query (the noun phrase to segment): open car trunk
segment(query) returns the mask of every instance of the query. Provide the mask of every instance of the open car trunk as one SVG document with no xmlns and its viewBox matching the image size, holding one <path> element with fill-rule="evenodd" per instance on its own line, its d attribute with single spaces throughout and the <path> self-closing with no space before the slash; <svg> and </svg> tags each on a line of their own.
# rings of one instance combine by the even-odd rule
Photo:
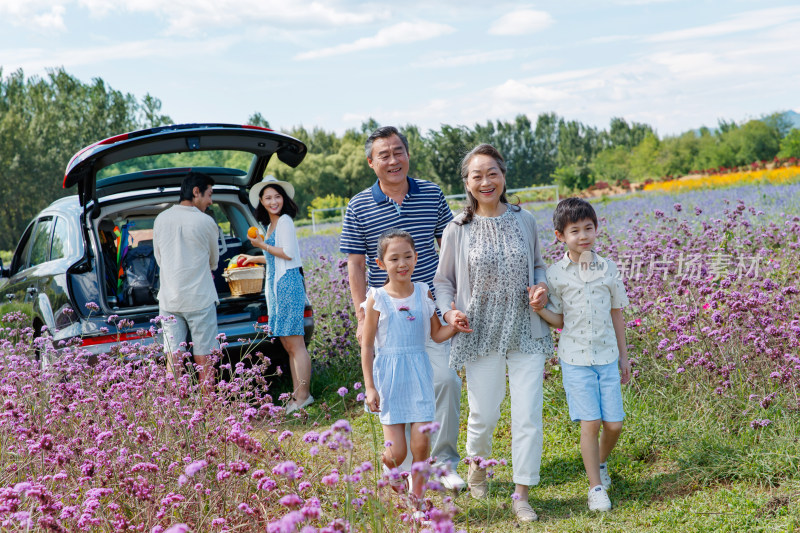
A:
<svg viewBox="0 0 800 533">
<path fill-rule="evenodd" d="M 123 316 L 139 314 L 157 314 L 158 309 L 159 269 L 153 251 L 153 224 L 157 215 L 178 201 L 174 193 L 157 198 L 144 197 L 105 205 L 93 222 L 94 237 L 97 244 L 98 274 L 101 278 L 101 284 L 106 312 Z M 243 320 L 241 313 L 248 313 L 254 321 L 267 312 L 263 290 L 257 293 L 234 297 L 222 274 L 230 259 L 240 253 L 261 254 L 260 250 L 253 248 L 246 237 L 247 229 L 255 223 L 251 216 L 236 199 L 236 190 L 216 192 L 209 214 L 214 218 L 220 230 L 220 258 L 213 276 L 220 303 L 218 308 L 219 322 Z"/>
</svg>

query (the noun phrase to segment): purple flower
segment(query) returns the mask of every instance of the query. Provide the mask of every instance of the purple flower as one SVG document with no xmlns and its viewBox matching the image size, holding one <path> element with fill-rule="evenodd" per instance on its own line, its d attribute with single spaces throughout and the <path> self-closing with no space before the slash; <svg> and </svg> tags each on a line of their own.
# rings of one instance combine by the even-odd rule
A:
<svg viewBox="0 0 800 533">
<path fill-rule="evenodd" d="M 279 475 L 285 477 L 290 480 L 299 478 L 301 475 L 301 470 L 295 462 L 291 461 L 285 461 L 275 466 L 271 472 L 275 475 Z"/>
<path fill-rule="evenodd" d="M 351 426 L 347 420 L 340 419 L 331 426 L 333 430 L 339 431 L 343 431 L 349 434 L 352 430 Z"/>
<path fill-rule="evenodd" d="M 338 472 L 335 468 L 329 475 L 323 476 L 321 480 L 323 484 L 328 486 L 332 486 L 336 485 L 339 481 L 339 476 Z"/>
<path fill-rule="evenodd" d="M 302 438 L 302 440 L 307 443 L 318 442 L 320 438 L 320 434 L 315 431 L 308 431 Z"/>
<path fill-rule="evenodd" d="M 188 533 L 190 530 L 189 526 L 183 523 L 179 523 L 174 525 L 167 529 L 164 533 Z"/>
<path fill-rule="evenodd" d="M 436 432 L 440 429 L 441 424 L 435 421 L 427 424 L 422 425 L 420 428 L 420 432 L 424 434 L 428 434 L 428 433 L 432 434 Z"/>
<path fill-rule="evenodd" d="M 348 393 L 348 389 L 344 387 L 340 387 L 337 392 L 340 397 L 343 397 Z"/>
<path fill-rule="evenodd" d="M 197 460 L 186 466 L 185 471 L 186 476 L 192 477 L 207 466 L 208 462 L 205 460 Z"/>
<path fill-rule="evenodd" d="M 287 507 L 294 507 L 299 506 L 303 504 L 303 500 L 298 495 L 294 494 L 290 494 L 283 497 L 279 500 L 279 503 Z"/>
</svg>

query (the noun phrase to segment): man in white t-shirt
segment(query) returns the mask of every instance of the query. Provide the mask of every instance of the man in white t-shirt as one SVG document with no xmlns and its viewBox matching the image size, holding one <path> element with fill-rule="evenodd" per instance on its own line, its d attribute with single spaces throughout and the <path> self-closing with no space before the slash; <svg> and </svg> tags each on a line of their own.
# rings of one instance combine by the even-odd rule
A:
<svg viewBox="0 0 800 533">
<path fill-rule="evenodd" d="M 213 179 L 206 174 L 191 172 L 182 181 L 179 203 L 164 211 L 156 217 L 153 229 L 153 245 L 155 258 L 160 268 L 159 315 L 172 318 L 162 320 L 164 350 L 167 355 L 167 374 L 176 378 L 180 375 L 182 363 L 181 354 L 188 351 L 188 346 L 181 346 L 187 339 L 187 333 L 191 332 L 193 360 L 198 367 L 198 375 L 203 391 L 207 394 L 213 387 L 213 366 L 209 361 L 209 355 L 218 346 L 216 308 L 218 297 L 211 272 L 216 269 L 219 257 L 218 240 L 218 227 L 213 218 L 205 213 L 212 203 L 212 193 Z"/>
</svg>

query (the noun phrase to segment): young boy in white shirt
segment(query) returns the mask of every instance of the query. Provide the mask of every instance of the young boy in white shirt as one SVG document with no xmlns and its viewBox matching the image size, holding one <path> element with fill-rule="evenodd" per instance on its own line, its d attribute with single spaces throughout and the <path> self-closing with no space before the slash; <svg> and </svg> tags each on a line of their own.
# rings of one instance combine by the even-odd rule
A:
<svg viewBox="0 0 800 533">
<path fill-rule="evenodd" d="M 555 328 L 562 328 L 558 349 L 564 387 L 572 420 L 581 422 L 580 450 L 589 481 L 588 504 L 590 510 L 607 511 L 611 509 L 611 503 L 606 490 L 612 485 L 606 461 L 621 433 L 624 416 L 620 383 L 625 384 L 630 380 L 631 366 L 628 358 L 622 307 L 628 304 L 628 298 L 616 265 L 592 251 L 598 228 L 597 216 L 589 203 L 579 198 L 568 198 L 559 202 L 553 216 L 556 239 L 566 244 L 567 250 L 564 258 L 547 269 L 548 303 L 546 308 L 537 310 L 541 317 Z M 532 299 L 544 288 L 532 290 Z"/>
</svg>

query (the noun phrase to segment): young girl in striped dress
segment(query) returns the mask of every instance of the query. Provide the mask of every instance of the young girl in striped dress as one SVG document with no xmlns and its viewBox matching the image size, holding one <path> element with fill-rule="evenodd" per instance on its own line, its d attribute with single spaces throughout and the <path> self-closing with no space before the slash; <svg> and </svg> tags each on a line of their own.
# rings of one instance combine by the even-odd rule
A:
<svg viewBox="0 0 800 533">
<path fill-rule="evenodd" d="M 404 461 L 409 447 L 414 462 L 425 461 L 429 456 L 429 437 L 419 429 L 424 425 L 433 421 L 435 409 L 432 368 L 424 345 L 429 334 L 436 342 L 444 342 L 456 333 L 455 327 L 442 325 L 436 313 L 436 308 L 427 284 L 410 281 L 417 258 L 413 239 L 409 233 L 395 228 L 382 234 L 377 243 L 377 265 L 387 272 L 387 281 L 383 287 L 370 291 L 366 303 L 366 312 L 361 351 L 367 406 L 370 411 L 379 415 L 387 444 L 382 456 L 383 464 L 389 468 L 397 468 Z M 413 472 L 410 498 L 418 510 L 424 494 L 424 479 L 421 473 Z M 406 442 L 405 424 L 410 424 L 410 448 Z"/>
</svg>

